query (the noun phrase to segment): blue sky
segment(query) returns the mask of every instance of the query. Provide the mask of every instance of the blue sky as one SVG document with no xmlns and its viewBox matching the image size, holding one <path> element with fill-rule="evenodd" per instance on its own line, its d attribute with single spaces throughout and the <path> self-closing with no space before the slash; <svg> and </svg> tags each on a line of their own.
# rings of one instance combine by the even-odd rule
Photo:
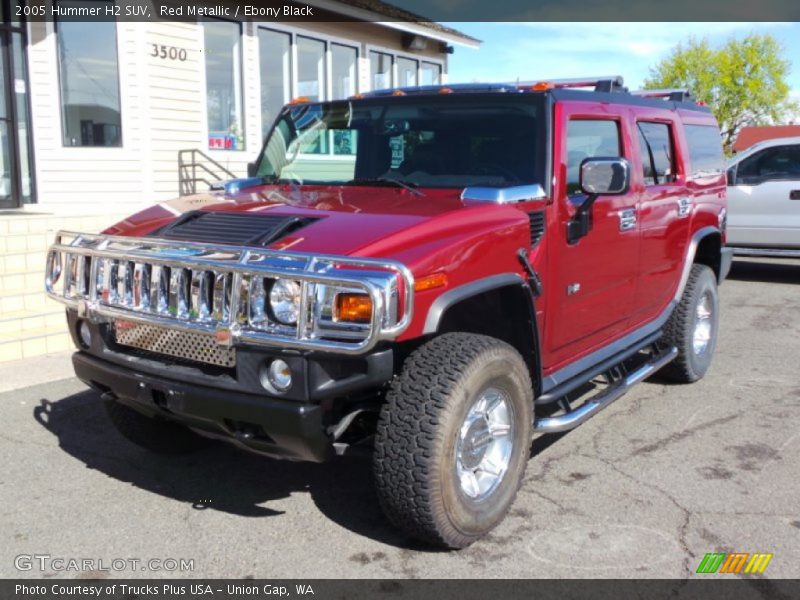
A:
<svg viewBox="0 0 800 600">
<path fill-rule="evenodd" d="M 780 40 L 784 47 L 784 56 L 793 63 L 789 81 L 794 97 L 800 101 L 800 23 L 557 23 L 553 22 L 515 23 L 462 22 L 445 24 L 484 41 L 479 51 L 457 46 L 449 64 L 449 82 L 533 80 L 591 75 L 623 75 L 630 89 L 639 88 L 652 66 L 678 43 L 692 35 L 699 38 L 706 37 L 715 46 L 732 36 L 741 37 L 753 32 L 770 33 Z"/>
</svg>

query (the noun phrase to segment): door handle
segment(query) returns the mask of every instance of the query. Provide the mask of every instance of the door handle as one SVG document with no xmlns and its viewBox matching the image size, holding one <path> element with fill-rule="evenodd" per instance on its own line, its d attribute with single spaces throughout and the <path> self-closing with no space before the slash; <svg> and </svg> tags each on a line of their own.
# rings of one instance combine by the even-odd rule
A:
<svg viewBox="0 0 800 600">
<path fill-rule="evenodd" d="M 635 208 L 629 208 L 618 211 L 619 221 L 619 230 L 622 232 L 631 230 L 635 228 L 637 223 L 636 210 Z"/>
<path fill-rule="evenodd" d="M 800 190 L 791 190 L 790 193 L 789 199 L 792 200 L 800 200 Z"/>
</svg>

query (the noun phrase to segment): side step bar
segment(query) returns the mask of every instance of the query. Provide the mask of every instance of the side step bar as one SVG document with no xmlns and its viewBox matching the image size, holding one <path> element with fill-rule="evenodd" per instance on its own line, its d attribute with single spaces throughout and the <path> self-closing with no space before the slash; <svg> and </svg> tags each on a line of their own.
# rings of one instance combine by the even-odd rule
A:
<svg viewBox="0 0 800 600">
<path fill-rule="evenodd" d="M 589 419 L 623 395 L 634 385 L 645 379 L 671 361 L 677 356 L 677 348 L 672 347 L 653 357 L 646 363 L 634 371 L 587 400 L 579 407 L 560 416 L 537 419 L 534 422 L 534 433 L 553 433 L 571 430 Z"/>
</svg>

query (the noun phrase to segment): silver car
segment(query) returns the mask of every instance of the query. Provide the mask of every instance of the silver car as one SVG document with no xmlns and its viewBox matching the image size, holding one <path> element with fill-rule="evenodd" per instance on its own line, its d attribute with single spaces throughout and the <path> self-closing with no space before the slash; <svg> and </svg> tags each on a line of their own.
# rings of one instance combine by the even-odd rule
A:
<svg viewBox="0 0 800 600">
<path fill-rule="evenodd" d="M 774 139 L 758 143 L 732 158 L 728 165 L 728 211 L 727 242 L 737 255 L 763 256 L 789 256 L 800 257 L 800 137 Z"/>
</svg>

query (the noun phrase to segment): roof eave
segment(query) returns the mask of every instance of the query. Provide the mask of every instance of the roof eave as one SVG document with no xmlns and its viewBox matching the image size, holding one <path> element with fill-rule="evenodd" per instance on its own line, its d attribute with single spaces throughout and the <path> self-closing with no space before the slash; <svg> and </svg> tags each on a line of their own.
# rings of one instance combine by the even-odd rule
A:
<svg viewBox="0 0 800 600">
<path fill-rule="evenodd" d="M 466 35 L 432 29 L 423 23 L 403 21 L 385 21 L 386 16 L 360 7 L 349 6 L 337 0 L 306 0 L 307 4 L 315 7 L 361 21 L 370 22 L 389 28 L 404 32 L 420 35 L 434 40 L 475 49 L 480 47 L 481 41 Z"/>
</svg>

